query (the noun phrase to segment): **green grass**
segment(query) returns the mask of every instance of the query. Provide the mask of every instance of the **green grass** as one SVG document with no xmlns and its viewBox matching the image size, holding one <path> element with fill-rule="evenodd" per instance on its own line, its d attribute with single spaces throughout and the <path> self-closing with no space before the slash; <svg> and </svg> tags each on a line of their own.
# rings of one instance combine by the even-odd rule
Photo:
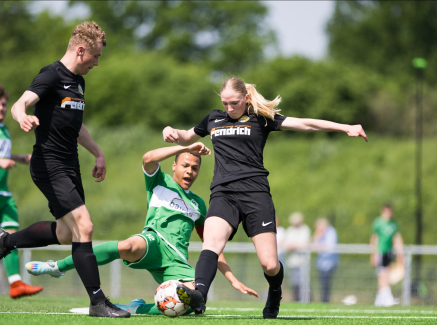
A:
<svg viewBox="0 0 437 325">
<path fill-rule="evenodd" d="M 293 324 L 422 324 L 435 324 L 437 320 L 437 311 L 435 307 L 425 307 L 411 306 L 407 307 L 397 306 L 389 308 L 377 308 L 365 305 L 349 306 L 330 304 L 308 304 L 282 303 L 278 320 L 265 320 L 261 318 L 263 304 L 251 302 L 235 302 L 225 301 L 209 303 L 207 311 L 204 316 L 186 316 L 175 319 L 171 319 L 164 316 L 135 315 L 129 319 L 117 319 L 91 318 L 85 315 L 72 314 L 68 311 L 72 308 L 86 307 L 89 303 L 87 298 L 56 297 L 36 296 L 13 300 L 6 296 L 0 296 L 0 323 L 17 325 L 26 324 L 108 324 L 169 324 L 170 322 L 180 324 L 245 324 L 284 323 L 284 321 L 293 321 Z M 127 302 L 127 298 L 119 302 Z"/>
</svg>

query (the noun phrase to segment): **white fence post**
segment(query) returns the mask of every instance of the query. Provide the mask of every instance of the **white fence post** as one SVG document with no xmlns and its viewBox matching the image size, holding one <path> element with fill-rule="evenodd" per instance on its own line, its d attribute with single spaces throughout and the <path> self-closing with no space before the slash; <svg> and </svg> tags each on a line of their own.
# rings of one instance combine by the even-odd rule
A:
<svg viewBox="0 0 437 325">
<path fill-rule="evenodd" d="M 120 297 L 121 293 L 121 268 L 122 260 L 118 259 L 113 261 L 110 265 L 110 270 L 111 290 L 111 297 L 116 298 Z"/>
<path fill-rule="evenodd" d="M 402 291 L 402 303 L 405 307 L 410 305 L 411 285 L 411 279 L 412 257 L 412 253 L 410 248 L 406 247 L 405 248 L 404 259 L 405 275 L 403 280 Z"/>
<path fill-rule="evenodd" d="M 23 253 L 21 257 L 21 275 L 22 281 L 28 284 L 30 284 L 30 276 L 25 267 L 25 265 L 26 263 L 31 261 L 31 249 L 27 249 L 29 248 L 25 249 L 22 249 Z"/>
<path fill-rule="evenodd" d="M 299 299 L 301 303 L 309 303 L 310 301 L 310 283 L 311 261 L 311 252 L 310 248 L 303 252 L 303 262 L 301 266 L 301 283 L 302 285 L 300 291 L 300 295 Z"/>
</svg>

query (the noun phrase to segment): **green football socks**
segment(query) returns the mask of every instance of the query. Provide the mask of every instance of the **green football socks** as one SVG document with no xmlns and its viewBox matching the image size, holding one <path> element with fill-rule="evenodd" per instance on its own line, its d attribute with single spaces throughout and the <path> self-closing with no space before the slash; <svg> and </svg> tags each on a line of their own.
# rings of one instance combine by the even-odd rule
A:
<svg viewBox="0 0 437 325">
<path fill-rule="evenodd" d="M 96 257 L 98 265 L 104 265 L 109 263 L 115 260 L 120 258 L 118 247 L 118 241 L 112 241 L 97 245 L 93 247 L 93 251 Z M 57 261 L 57 265 L 60 272 L 65 272 L 71 270 L 75 268 L 72 256 L 70 255 L 64 259 Z"/>
<path fill-rule="evenodd" d="M 19 259 L 18 252 L 15 248 L 14 250 L 12 250 L 10 254 L 3 259 L 4 264 L 8 277 L 13 276 L 11 275 L 19 274 Z"/>
</svg>

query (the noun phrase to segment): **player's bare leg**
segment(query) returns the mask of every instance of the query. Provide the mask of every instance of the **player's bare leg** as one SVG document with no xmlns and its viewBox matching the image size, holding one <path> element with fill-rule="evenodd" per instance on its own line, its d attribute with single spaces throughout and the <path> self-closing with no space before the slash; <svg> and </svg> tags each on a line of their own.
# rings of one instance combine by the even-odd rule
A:
<svg viewBox="0 0 437 325">
<path fill-rule="evenodd" d="M 281 287 L 284 275 L 283 274 L 283 268 L 278 259 L 277 249 L 276 234 L 272 232 L 268 232 L 266 233 L 262 233 L 252 237 L 252 241 L 255 247 L 260 262 L 266 278 L 269 283 L 269 289 L 267 301 L 263 313 L 263 318 L 276 318 L 279 312 L 280 302 L 282 298 L 282 291 Z"/>
<path fill-rule="evenodd" d="M 98 269 L 97 260 L 94 254 L 91 241 L 92 241 L 93 225 L 88 211 L 84 204 L 65 215 L 62 219 L 66 223 L 72 234 L 72 256 L 75 267 L 90 297 L 91 301 L 89 315 L 96 317 L 131 317 L 129 313 L 113 305 L 104 295 L 100 287 L 100 281 Z M 64 237 L 62 240 L 66 240 Z"/>
<path fill-rule="evenodd" d="M 138 236 L 134 236 L 118 243 L 118 247 L 120 258 L 129 262 L 136 262 L 140 260 L 145 254 L 147 250 L 147 242 L 142 237 Z"/>
<path fill-rule="evenodd" d="M 222 252 L 230 235 L 232 234 L 233 229 L 228 222 L 221 218 L 217 217 L 208 217 L 205 222 L 204 234 L 208 234 L 205 238 L 200 256 L 196 266 L 196 273 L 195 290 L 191 289 L 184 285 L 179 285 L 177 292 L 180 300 L 190 305 L 196 314 L 203 314 L 206 308 L 205 303 L 208 292 L 217 270 L 218 261 L 218 257 Z"/>
</svg>

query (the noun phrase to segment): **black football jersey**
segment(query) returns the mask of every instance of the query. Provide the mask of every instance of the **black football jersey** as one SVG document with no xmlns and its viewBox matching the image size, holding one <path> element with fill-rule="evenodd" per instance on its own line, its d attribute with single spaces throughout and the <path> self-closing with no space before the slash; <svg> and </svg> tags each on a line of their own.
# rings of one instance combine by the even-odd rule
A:
<svg viewBox="0 0 437 325">
<path fill-rule="evenodd" d="M 241 190 L 254 190 L 253 188 L 247 187 L 248 183 L 266 183 L 268 187 L 267 177 L 269 173 L 264 167 L 263 162 L 263 152 L 269 133 L 273 131 L 278 131 L 282 123 L 286 117 L 278 114 L 274 115 L 274 120 L 254 115 L 244 115 L 238 119 L 232 119 L 226 112 L 219 110 L 214 110 L 205 117 L 200 124 L 194 128 L 194 132 L 199 136 L 204 137 L 209 134 L 212 140 L 215 158 L 214 177 L 211 185 L 211 189 L 214 193 L 219 187 L 221 191 L 227 189 L 232 190 L 239 189 L 235 187 L 239 182 Z"/>
<path fill-rule="evenodd" d="M 28 90 L 37 94 L 40 99 L 38 103 L 34 106 L 34 114 L 39 120 L 40 125 L 35 130 L 36 141 L 33 152 L 33 159 L 43 159 L 49 161 L 77 161 L 78 157 L 77 148 L 77 140 L 82 124 L 83 116 L 85 105 L 84 95 L 85 89 L 85 79 L 80 75 L 76 75 L 66 68 L 59 60 L 54 63 L 42 68 L 38 75 L 36 76 Z"/>
</svg>

